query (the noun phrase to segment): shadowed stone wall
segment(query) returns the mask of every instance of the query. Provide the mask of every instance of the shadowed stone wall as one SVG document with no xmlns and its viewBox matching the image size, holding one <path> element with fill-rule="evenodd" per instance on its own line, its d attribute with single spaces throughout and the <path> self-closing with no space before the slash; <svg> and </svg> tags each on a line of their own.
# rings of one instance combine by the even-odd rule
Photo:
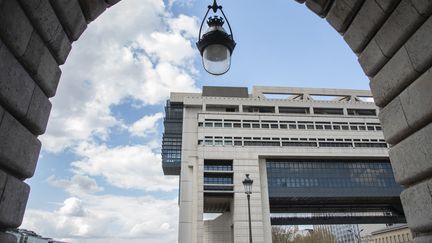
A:
<svg viewBox="0 0 432 243">
<path fill-rule="evenodd" d="M 380 117 L 386 139 L 392 145 L 390 156 L 397 181 L 405 187 L 401 197 L 408 223 L 412 231 L 419 235 L 415 240 L 416 243 L 432 242 L 432 49 L 432 0 L 298 0 L 328 22 L 344 39 L 358 57 L 359 63 L 370 80 L 370 86 L 377 105 L 381 108 Z M 49 99 L 54 96 L 61 74 L 60 66 L 65 62 L 71 49 L 71 43 L 77 40 L 90 22 L 120 0 L 0 0 L 0 229 L 15 228 L 21 224 L 29 192 L 29 186 L 23 181 L 33 175 L 42 143 L 36 138 L 45 132 L 51 106 Z M 15 242 L 9 236 L 0 233 L 0 242 L 4 243 Z"/>
</svg>

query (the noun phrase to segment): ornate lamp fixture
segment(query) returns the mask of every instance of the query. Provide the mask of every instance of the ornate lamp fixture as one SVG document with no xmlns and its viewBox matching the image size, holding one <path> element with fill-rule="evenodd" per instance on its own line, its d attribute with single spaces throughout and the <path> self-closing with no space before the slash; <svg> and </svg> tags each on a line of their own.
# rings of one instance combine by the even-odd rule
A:
<svg viewBox="0 0 432 243">
<path fill-rule="evenodd" d="M 204 68 L 209 73 L 215 75 L 221 75 L 225 73 L 229 70 L 231 63 L 231 56 L 236 44 L 233 38 L 232 30 L 227 18 L 224 13 L 221 6 L 216 3 L 216 0 L 214 0 L 213 5 L 209 5 L 207 11 L 201 24 L 198 41 L 196 44 L 201 54 Z M 216 13 L 218 9 L 221 12 L 224 18 L 218 16 L 209 17 L 207 21 L 208 27 L 205 33 L 201 36 L 202 28 L 210 10 Z M 230 34 L 227 33 L 223 27 L 224 19 L 225 18 L 229 28 Z"/>
</svg>

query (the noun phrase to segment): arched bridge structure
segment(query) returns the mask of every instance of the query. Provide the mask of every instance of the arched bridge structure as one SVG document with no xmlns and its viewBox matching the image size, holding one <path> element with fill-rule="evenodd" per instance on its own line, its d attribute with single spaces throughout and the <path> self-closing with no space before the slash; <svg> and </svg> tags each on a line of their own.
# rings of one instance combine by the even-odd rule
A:
<svg viewBox="0 0 432 243">
<path fill-rule="evenodd" d="M 405 214 L 409 227 L 417 235 L 415 243 L 432 242 L 432 131 L 432 70 L 432 0 L 298 0 L 332 26 L 341 36 L 357 56 L 361 67 L 370 80 L 370 85 L 376 104 L 381 108 L 380 117 L 386 140 L 391 146 L 390 157 L 396 180 L 404 187 L 401 198 Z M 54 96 L 61 74 L 60 66 L 65 62 L 70 51 L 72 42 L 77 41 L 88 25 L 106 10 L 116 4 L 120 0 L 0 0 L 0 192 L 0 229 L 19 227 L 22 221 L 30 189 L 24 180 L 33 176 L 41 146 L 38 136 L 44 133 L 51 109 L 50 98 Z M 6 234 L 0 233 L 0 242 L 14 242 Z"/>
</svg>

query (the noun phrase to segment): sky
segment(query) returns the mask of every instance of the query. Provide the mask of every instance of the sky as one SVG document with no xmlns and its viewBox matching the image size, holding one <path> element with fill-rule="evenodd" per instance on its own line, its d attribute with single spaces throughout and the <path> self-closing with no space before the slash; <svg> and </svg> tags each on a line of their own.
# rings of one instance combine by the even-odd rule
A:
<svg viewBox="0 0 432 243">
<path fill-rule="evenodd" d="M 200 92 L 202 85 L 251 87 L 257 85 L 307 87 L 369 89 L 369 81 L 362 71 L 355 56 L 341 37 L 328 23 L 314 14 L 304 6 L 292 0 L 259 1 L 255 0 L 218 1 L 223 7 L 232 27 L 237 45 L 232 57 L 231 71 L 222 76 L 211 76 L 203 70 L 199 53 L 195 47 L 200 23 L 210 1 L 186 0 L 123 0 L 90 24 L 79 40 L 75 43 L 66 64 L 61 67 L 63 73 L 56 96 L 51 99 L 53 106 L 46 134 L 39 137 L 43 144 L 35 176 L 26 182 L 32 187 L 22 227 L 43 235 L 72 242 L 95 243 L 125 242 L 172 243 L 177 242 L 178 213 L 178 176 L 163 176 L 160 155 L 164 105 L 171 92 Z"/>
</svg>

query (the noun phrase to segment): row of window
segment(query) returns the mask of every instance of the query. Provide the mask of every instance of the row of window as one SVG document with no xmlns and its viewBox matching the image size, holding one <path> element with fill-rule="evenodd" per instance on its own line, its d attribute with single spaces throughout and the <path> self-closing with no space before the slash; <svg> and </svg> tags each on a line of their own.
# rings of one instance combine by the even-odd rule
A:
<svg viewBox="0 0 432 243">
<path fill-rule="evenodd" d="M 232 192 L 233 190 L 233 186 L 229 186 L 215 185 L 204 185 L 204 191 L 210 191 L 225 192 L 227 191 Z"/>
<path fill-rule="evenodd" d="M 231 177 L 204 177 L 204 184 L 233 184 L 233 178 Z"/>
<path fill-rule="evenodd" d="M 204 160 L 204 191 L 216 191 L 220 192 L 231 191 L 233 190 L 233 186 L 217 186 L 220 185 L 229 185 L 233 184 L 233 173 L 222 173 L 220 172 L 233 171 L 233 160 L 210 160 L 206 159 L 208 160 Z"/>
<path fill-rule="evenodd" d="M 231 137 L 205 136 L 205 140 L 198 140 L 198 145 L 217 146 L 270 146 L 297 147 L 349 147 L 353 148 L 357 147 L 362 148 L 387 148 L 388 146 L 383 139 L 344 139 L 322 138 L 288 138 L 250 137 Z"/>
<path fill-rule="evenodd" d="M 289 107 L 279 106 L 278 109 L 280 114 L 310 114 L 312 111 L 314 114 L 325 115 L 344 115 L 344 108 L 318 107 Z M 272 106 L 243 106 L 243 112 L 260 113 L 276 113 L 276 107 Z M 347 109 L 347 115 L 358 116 L 376 116 L 376 109 Z M 225 112 L 235 112 L 239 111 L 239 106 L 235 107 L 225 107 Z M 211 111 L 213 110 L 211 106 L 207 107 L 207 111 Z M 223 107 L 218 107 L 217 110 L 223 110 Z"/>
<path fill-rule="evenodd" d="M 166 133 L 163 138 L 162 145 L 162 149 L 161 153 L 162 157 L 162 162 L 165 163 L 177 163 L 179 164 L 181 160 L 181 151 L 182 139 L 181 134 L 179 135 Z"/>
<path fill-rule="evenodd" d="M 279 169 L 348 169 L 352 170 L 359 169 L 384 169 L 391 170 L 391 163 L 387 160 L 348 160 L 330 159 L 332 160 L 324 159 L 316 160 L 316 159 L 312 161 L 308 159 L 290 159 L 289 161 L 281 160 L 267 160 L 273 163 L 267 163 L 267 170 L 272 170 L 279 171 Z"/>
<path fill-rule="evenodd" d="M 165 174 L 169 174 L 173 175 L 181 173 L 180 172 L 181 154 L 182 136 L 183 108 L 183 104 L 179 103 L 173 103 L 168 100 L 165 107 L 164 129 L 164 133 L 162 141 L 162 151 L 161 149 L 162 164 Z M 173 166 L 173 164 L 176 167 L 172 171 Z"/>
<path fill-rule="evenodd" d="M 233 171 L 233 169 L 232 165 L 204 165 L 204 170 L 207 171 Z"/>
<path fill-rule="evenodd" d="M 394 180 L 390 178 L 358 178 L 354 179 L 346 178 L 269 178 L 268 181 L 270 187 L 275 188 L 324 188 L 351 188 L 360 186 L 365 187 L 378 187 L 385 188 L 392 184 Z M 337 176 L 337 173 L 333 173 L 326 176 Z"/>
<path fill-rule="evenodd" d="M 379 123 L 348 122 L 334 122 L 300 121 L 285 121 L 255 120 L 228 120 L 226 119 L 222 121 L 221 119 L 207 119 L 203 122 L 199 122 L 198 125 L 200 127 L 213 128 L 211 127 L 220 128 L 246 128 L 269 129 L 289 129 L 312 130 L 328 130 L 361 131 L 381 131 L 382 129 Z"/>
<path fill-rule="evenodd" d="M 400 187 L 395 181 L 390 163 L 386 160 L 358 160 L 338 159 L 334 160 L 326 159 L 280 159 L 276 160 L 267 160 L 266 166 L 267 170 L 269 187 L 273 190 L 282 190 L 286 188 L 350 188 L 357 189 L 374 187 L 377 188 L 386 188 L 384 190 L 390 190 L 399 191 Z"/>
</svg>

